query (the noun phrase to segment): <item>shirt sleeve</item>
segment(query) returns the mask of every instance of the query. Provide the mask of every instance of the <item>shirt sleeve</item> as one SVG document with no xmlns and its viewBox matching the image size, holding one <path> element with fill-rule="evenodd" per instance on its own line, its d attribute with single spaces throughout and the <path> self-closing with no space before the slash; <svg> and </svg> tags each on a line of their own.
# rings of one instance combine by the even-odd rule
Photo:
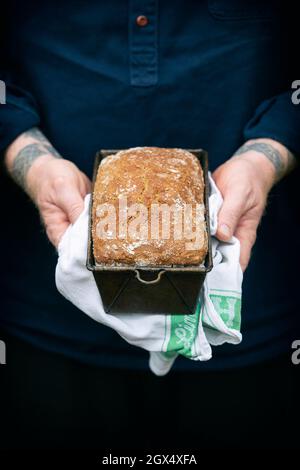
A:
<svg viewBox="0 0 300 470">
<path fill-rule="evenodd" d="M 0 105 L 0 156 L 7 147 L 18 135 L 35 126 L 38 126 L 40 121 L 37 105 L 32 95 L 18 84 L 14 80 L 11 76 L 8 57 L 4 46 L 5 42 L 7 24 L 5 21 L 5 14 L 0 15 L 0 80 L 4 81 L 5 97 L 5 103 Z"/>
<path fill-rule="evenodd" d="M 292 94 L 295 90 L 290 91 L 271 98 L 263 102 L 256 110 L 253 116 L 247 124 L 244 130 L 244 137 L 246 140 L 258 138 L 270 138 L 278 141 L 284 145 L 299 158 L 300 156 L 300 104 L 294 104 L 292 100 Z"/>
<path fill-rule="evenodd" d="M 20 134 L 33 127 L 38 126 L 40 121 L 36 105 L 32 96 L 24 90 L 18 87 L 8 83 L 4 80 L 6 87 L 6 103 L 0 105 L 0 153 L 2 153 L 13 140 Z"/>
</svg>

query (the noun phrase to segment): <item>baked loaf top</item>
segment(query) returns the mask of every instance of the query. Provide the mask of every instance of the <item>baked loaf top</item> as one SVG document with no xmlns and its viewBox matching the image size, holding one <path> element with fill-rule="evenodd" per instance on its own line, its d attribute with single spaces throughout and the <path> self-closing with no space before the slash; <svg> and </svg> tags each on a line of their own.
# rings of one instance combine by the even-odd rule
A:
<svg viewBox="0 0 300 470">
<path fill-rule="evenodd" d="M 207 252 L 207 235 L 205 223 L 204 194 L 204 184 L 202 168 L 197 158 L 190 152 L 175 148 L 139 147 L 120 151 L 103 159 L 99 166 L 93 192 L 92 225 L 93 249 L 96 263 L 110 265 L 138 265 L 143 266 L 168 265 L 198 265 L 203 262 Z"/>
</svg>

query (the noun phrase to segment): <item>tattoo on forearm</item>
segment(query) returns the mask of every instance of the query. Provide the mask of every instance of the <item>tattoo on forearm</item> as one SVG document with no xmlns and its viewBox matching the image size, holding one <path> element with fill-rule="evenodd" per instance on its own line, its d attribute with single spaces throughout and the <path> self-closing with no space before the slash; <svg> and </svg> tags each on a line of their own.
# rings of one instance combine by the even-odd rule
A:
<svg viewBox="0 0 300 470">
<path fill-rule="evenodd" d="M 11 171 L 11 175 L 15 182 L 25 190 L 26 190 L 26 178 L 28 171 L 35 160 L 42 156 L 49 154 L 57 158 L 61 158 L 60 154 L 56 151 L 41 132 L 38 129 L 34 128 L 27 132 L 25 136 L 33 138 L 37 141 L 36 142 L 28 144 L 19 151 L 14 160 Z"/>
<path fill-rule="evenodd" d="M 26 136 L 29 136 L 36 139 L 37 140 L 41 142 L 42 140 L 43 142 L 47 141 L 46 137 L 44 135 L 38 128 L 34 127 L 26 132 Z"/>
<path fill-rule="evenodd" d="M 287 158 L 287 162 L 286 171 L 287 172 L 295 168 L 296 166 L 296 158 L 294 154 L 288 150 Z"/>
<path fill-rule="evenodd" d="M 295 158 L 293 154 L 288 150 L 287 161 L 285 161 L 283 157 L 279 151 L 270 144 L 262 142 L 252 142 L 254 143 L 245 144 L 237 150 L 233 156 L 241 155 L 249 151 L 255 151 L 263 154 L 273 165 L 275 169 L 276 175 L 276 181 L 280 180 L 295 164 Z"/>
</svg>

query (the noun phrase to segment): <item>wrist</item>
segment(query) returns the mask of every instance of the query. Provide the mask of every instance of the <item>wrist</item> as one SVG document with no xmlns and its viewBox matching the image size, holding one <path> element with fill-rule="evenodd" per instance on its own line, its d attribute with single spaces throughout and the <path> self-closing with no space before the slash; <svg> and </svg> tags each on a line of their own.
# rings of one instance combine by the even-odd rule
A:
<svg viewBox="0 0 300 470">
<path fill-rule="evenodd" d="M 289 149 L 279 142 L 275 140 L 267 138 L 259 138 L 247 141 L 242 147 L 240 147 L 234 155 L 234 157 L 242 158 L 251 161 L 257 165 L 269 189 L 289 172 L 293 169 L 296 164 L 296 160 L 293 154 L 289 150 Z"/>
<path fill-rule="evenodd" d="M 49 161 L 62 159 L 60 155 L 51 144 L 44 135 L 38 128 L 32 128 L 17 137 L 7 149 L 5 155 L 5 162 L 8 170 L 13 180 L 33 198 L 37 188 L 42 181 L 47 177 L 47 172 L 43 172 L 43 168 L 49 163 Z M 41 173 L 43 173 L 43 177 L 41 177 Z"/>
<path fill-rule="evenodd" d="M 25 184 L 28 193 L 34 200 L 38 191 L 39 185 L 45 183 L 45 178 L 47 174 L 47 168 L 50 162 L 57 160 L 55 156 L 45 153 L 45 155 L 42 155 L 33 162 L 27 172 L 25 180 Z"/>
<path fill-rule="evenodd" d="M 237 157 L 246 162 L 254 168 L 255 174 L 257 181 L 261 181 L 263 187 L 266 191 L 268 193 L 274 185 L 276 183 L 277 179 L 276 171 L 274 167 L 271 162 L 270 163 L 263 154 L 259 152 L 247 152 Z"/>
</svg>

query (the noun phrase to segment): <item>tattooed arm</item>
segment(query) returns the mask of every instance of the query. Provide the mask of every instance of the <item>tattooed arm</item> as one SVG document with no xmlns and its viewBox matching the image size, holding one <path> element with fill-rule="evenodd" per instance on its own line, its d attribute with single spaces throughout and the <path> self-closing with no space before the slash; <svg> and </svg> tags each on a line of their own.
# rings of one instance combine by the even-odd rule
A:
<svg viewBox="0 0 300 470">
<path fill-rule="evenodd" d="M 33 128 L 19 136 L 7 149 L 5 159 L 7 170 L 13 179 L 31 198 L 38 208 L 45 226 L 47 234 L 51 242 L 56 246 L 69 224 L 74 222 L 82 211 L 84 197 L 90 190 L 90 183 L 87 177 L 71 162 L 61 157 L 39 129 Z"/>
<path fill-rule="evenodd" d="M 32 165 L 40 158 L 39 164 L 48 157 L 61 158 L 59 154 L 45 137 L 40 130 L 36 128 L 32 128 L 32 129 L 19 136 L 17 140 L 9 147 L 6 153 L 6 162 L 10 175 L 17 184 L 28 193 L 30 192 L 28 185 L 27 176 Z"/>
<path fill-rule="evenodd" d="M 248 155 L 248 159 L 252 157 L 252 152 L 264 157 L 271 163 L 274 174 L 274 179 L 273 184 L 277 182 L 281 179 L 292 170 L 296 167 L 296 159 L 294 155 L 284 146 L 278 142 L 271 139 L 255 139 L 247 142 L 236 151 L 233 157 L 238 156 L 243 156 Z"/>
<path fill-rule="evenodd" d="M 258 139 L 248 141 L 226 162 L 215 171 L 213 176 L 224 198 L 223 205 L 219 213 L 218 228 L 217 236 L 222 240 L 229 240 L 233 234 L 239 239 L 241 246 L 240 262 L 243 270 L 245 270 L 249 262 L 252 248 L 255 242 L 257 228 L 263 214 L 269 192 L 273 185 L 281 179 L 296 166 L 296 159 L 288 149 L 280 143 L 271 139 Z"/>
</svg>

